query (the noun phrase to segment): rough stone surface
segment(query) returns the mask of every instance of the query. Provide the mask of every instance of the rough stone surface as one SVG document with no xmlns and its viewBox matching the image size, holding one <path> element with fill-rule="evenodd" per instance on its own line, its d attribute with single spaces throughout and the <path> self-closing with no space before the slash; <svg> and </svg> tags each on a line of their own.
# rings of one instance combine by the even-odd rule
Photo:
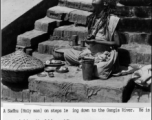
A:
<svg viewBox="0 0 152 120">
<path fill-rule="evenodd" d="M 30 91 L 37 92 L 44 96 L 46 96 L 49 98 L 55 97 L 54 98 L 54 102 L 56 102 L 56 98 L 62 101 L 63 102 L 122 102 L 122 92 L 124 87 L 127 83 L 129 79 L 131 76 L 130 75 L 122 77 L 117 77 L 111 78 L 105 81 L 101 80 L 85 81 L 82 78 L 82 71 L 77 71 L 77 68 L 75 67 L 69 67 L 70 72 L 69 73 L 61 74 L 55 72 L 54 74 L 55 76 L 54 78 L 44 77 L 43 79 L 39 77 L 36 75 L 30 77 L 29 80 L 29 87 Z"/>
<path fill-rule="evenodd" d="M 152 17 L 152 13 L 151 8 L 150 6 L 117 6 L 116 8 L 112 10 L 112 13 L 119 16 L 120 17 L 136 17 L 147 18 L 151 18 Z"/>
<path fill-rule="evenodd" d="M 92 0 L 67 0 L 69 1 L 63 0 L 59 0 L 59 1 L 58 5 L 63 6 L 71 7 L 72 8 L 79 9 L 87 11 L 93 11 Z"/>
<path fill-rule="evenodd" d="M 40 43 L 39 42 L 38 48 L 38 52 L 41 53 L 46 54 L 44 53 L 48 54 L 52 54 L 52 50 L 56 47 L 60 47 L 69 46 L 69 41 L 57 40 L 53 40 L 55 41 L 47 41 Z"/>
<path fill-rule="evenodd" d="M 61 40 L 59 39 L 64 40 L 64 31 L 65 31 L 69 29 L 71 25 L 69 26 L 62 26 L 55 29 L 54 28 L 53 36 L 51 36 L 51 40 Z"/>
<path fill-rule="evenodd" d="M 87 37 L 88 31 L 87 27 L 79 26 L 70 25 L 66 26 L 62 26 L 54 29 L 53 36 L 51 36 L 52 41 L 54 38 L 55 40 L 59 39 L 63 39 L 68 40 L 66 39 L 70 38 L 70 36 L 74 34 L 79 36 L 77 37 L 81 40 L 78 41 L 82 40 Z M 121 39 L 121 43 L 124 44 L 136 43 L 141 44 L 152 45 L 151 38 L 152 34 L 151 36 L 151 33 L 139 32 L 133 32 L 123 31 L 125 32 L 119 31 Z"/>
<path fill-rule="evenodd" d="M 141 6 L 136 5 L 132 6 L 117 6 L 114 10 L 113 8 L 112 13 L 118 15 L 118 16 L 133 17 L 151 17 L 152 13 L 151 15 L 151 7 L 149 6 L 143 6 L 145 5 Z M 92 0 L 77 0 L 75 1 L 71 0 L 73 1 L 68 0 L 68 2 L 67 2 L 64 0 L 60 0 L 58 5 L 61 6 L 65 6 L 78 9 L 88 11 L 93 11 Z"/>
<path fill-rule="evenodd" d="M 5 85 L 1 84 L 2 90 L 2 99 L 14 101 L 15 103 L 15 101 L 18 102 L 29 102 L 29 93 L 28 89 L 22 90 L 24 89 L 18 89 L 15 87 L 11 88 Z"/>
<path fill-rule="evenodd" d="M 88 1 L 85 0 L 81 2 L 80 9 L 83 10 L 89 11 L 93 11 L 94 7 L 93 9 L 92 3 L 92 0 L 86 0 Z"/>
<path fill-rule="evenodd" d="M 150 64 L 152 61 L 151 54 L 145 53 L 144 56 L 144 64 Z"/>
<path fill-rule="evenodd" d="M 49 78 L 48 76 L 44 78 L 40 78 L 37 76 L 32 76 L 32 84 L 29 84 L 29 89 L 34 92 L 38 90 L 38 88 L 42 92 L 38 92 L 42 94 L 47 94 L 46 98 L 46 102 L 53 102 L 51 101 L 58 102 L 58 101 L 65 102 L 120 102 L 122 99 L 122 94 L 119 94 L 119 91 L 123 91 L 123 87 L 121 86 L 128 84 L 128 81 L 131 76 L 130 75 L 119 77 L 114 77 L 104 81 L 102 80 L 84 81 L 82 78 L 82 71 L 77 71 L 77 69 L 76 67 L 68 66 L 70 70 L 70 72 L 69 73 L 61 74 L 55 72 L 54 75 L 56 76 L 53 78 Z M 52 57 L 49 55 L 42 54 L 35 52 L 34 52 L 33 56 L 39 59 L 44 62 L 44 61 L 48 60 L 46 58 Z M 40 89 L 36 86 L 43 87 Z M 47 90 L 43 90 L 46 88 L 47 88 Z M 55 91 L 58 90 L 59 90 L 59 92 Z M 45 92 L 48 91 L 49 93 Z"/>
<path fill-rule="evenodd" d="M 74 35 L 78 35 L 79 42 L 80 41 L 85 39 L 85 37 L 87 37 L 88 32 L 87 27 L 80 26 L 70 25 L 68 26 L 62 26 L 55 29 L 53 35 L 52 39 L 57 39 L 68 40 L 69 39 L 70 40 L 73 34 Z"/>
<path fill-rule="evenodd" d="M 122 45 L 120 49 L 119 47 L 119 57 L 120 63 L 124 65 L 127 64 L 133 63 L 137 64 L 135 63 L 140 64 L 151 64 L 151 46 L 146 45 L 134 44 L 125 44 L 127 45 Z"/>
<path fill-rule="evenodd" d="M 80 0 L 67 0 L 66 2 L 66 6 L 72 8 L 79 9 L 81 4 Z"/>
<path fill-rule="evenodd" d="M 30 102 L 30 93 L 28 89 L 27 90 L 23 90 L 22 93 L 22 98 L 23 102 Z"/>
<path fill-rule="evenodd" d="M 11 97 L 11 90 L 6 87 L 5 86 L 1 84 L 1 89 L 2 87 L 1 91 L 2 89 L 2 98 L 5 99 L 10 99 Z"/>
<path fill-rule="evenodd" d="M 127 44 L 134 43 L 143 44 L 152 45 L 152 40 L 151 42 L 152 34 L 147 33 L 143 33 L 131 32 L 118 32 L 120 33 L 121 41 L 122 44 Z"/>
<path fill-rule="evenodd" d="M 58 5 L 61 6 L 66 6 L 66 4 L 65 0 L 58 0 Z"/>
<path fill-rule="evenodd" d="M 120 64 L 124 65 L 133 64 L 151 64 L 151 46 L 147 45 L 137 44 L 133 44 L 129 43 L 131 44 L 125 44 L 121 46 L 118 50 L 119 54 L 119 58 Z M 49 41 L 43 42 L 39 44 L 38 51 L 39 53 L 48 54 L 52 54 L 52 52 L 53 48 L 61 46 L 69 46 L 69 41 L 65 41 L 59 40 L 61 41 L 55 40 L 53 41 Z"/>
<path fill-rule="evenodd" d="M 18 35 L 17 40 L 17 45 L 19 45 L 27 47 L 37 46 L 39 42 L 41 42 L 47 39 L 48 37 L 47 33 L 45 32 L 40 31 L 36 30 L 32 30 L 30 31 L 23 33 L 25 34 Z"/>
<path fill-rule="evenodd" d="M 57 19 L 71 22 L 83 25 L 86 25 L 88 17 L 93 13 L 91 12 L 86 11 L 82 10 L 79 10 L 75 9 L 62 6 L 56 6 L 51 8 L 47 11 L 47 15 L 48 17 Z"/>
<path fill-rule="evenodd" d="M 16 49 L 14 50 L 23 50 L 25 52 L 27 47 L 18 45 L 16 45 Z"/>
<path fill-rule="evenodd" d="M 47 14 L 48 17 L 61 20 L 65 20 L 63 21 L 69 20 L 69 13 L 72 13 L 70 12 L 77 10 L 75 9 L 62 6 L 54 6 L 56 7 L 52 7 L 48 9 Z"/>
<path fill-rule="evenodd" d="M 118 26 L 117 25 L 119 31 L 123 31 L 136 32 L 146 32 L 151 33 L 151 23 L 152 19 L 150 18 L 138 18 L 124 17 L 125 18 L 121 18 L 119 23 Z"/>
<path fill-rule="evenodd" d="M 149 5 L 150 7 L 151 3 L 151 0 L 119 0 L 120 3 L 125 5 L 128 6 L 148 6 Z"/>
<path fill-rule="evenodd" d="M 55 77 L 53 78 L 49 78 L 48 76 L 43 78 L 41 78 L 36 75 L 30 77 L 29 80 L 29 86 L 28 84 L 29 91 L 28 89 L 24 90 L 15 89 L 11 89 L 3 85 L 1 86 L 2 88 L 2 98 L 4 102 L 7 100 L 7 102 L 59 102 L 83 102 L 88 103 L 88 102 L 92 103 L 93 102 L 98 103 L 108 102 L 112 103 L 113 102 L 115 103 L 122 102 L 123 96 L 125 96 L 123 92 L 131 76 L 131 75 L 124 76 L 118 77 L 113 77 L 107 80 L 102 80 L 84 81 L 82 78 L 82 71 L 78 71 L 76 67 L 68 66 L 68 67 L 70 71 L 69 73 L 61 74 L 56 72 L 54 73 Z M 150 97 L 149 98 L 150 93 L 145 92 L 145 94 L 140 94 L 140 98 L 139 100 L 139 95 L 132 95 L 130 100 L 127 102 L 136 102 L 149 103 Z M 42 54 L 36 53 L 34 51 L 33 56 L 43 61 L 43 62 L 49 58 L 49 59 L 53 56 L 49 55 Z"/>
<path fill-rule="evenodd" d="M 59 0 L 59 5 L 64 6 L 66 6 L 72 8 L 84 10 L 89 11 L 93 11 L 92 0 Z M 117 0 L 105 0 L 105 1 L 114 5 L 115 5 Z M 104 0 L 103 1 L 104 3 Z"/>
<path fill-rule="evenodd" d="M 140 90 L 142 89 L 134 89 L 133 93 L 132 91 L 131 99 L 127 102 L 130 103 L 151 103 L 151 92 Z"/>
<path fill-rule="evenodd" d="M 47 17 L 43 17 L 45 18 L 40 19 L 35 22 L 35 29 L 41 31 L 51 33 L 54 29 L 55 28 L 61 26 L 63 22 L 60 20 L 52 19 Z"/>
<path fill-rule="evenodd" d="M 79 10 L 74 10 L 76 11 L 72 11 L 69 16 L 69 21 L 74 23 L 77 24 L 83 25 L 87 25 L 87 23 L 89 16 L 93 13 L 91 12 Z"/>
<path fill-rule="evenodd" d="M 37 58 L 40 59 L 43 63 L 47 62 L 45 61 L 53 58 L 53 55 L 47 54 L 41 54 L 37 52 L 33 52 L 32 55 L 32 56 Z"/>
<path fill-rule="evenodd" d="M 43 96 L 39 93 L 35 92 L 30 92 L 30 102 L 43 102 L 41 103 L 45 102 L 45 96 Z"/>
</svg>

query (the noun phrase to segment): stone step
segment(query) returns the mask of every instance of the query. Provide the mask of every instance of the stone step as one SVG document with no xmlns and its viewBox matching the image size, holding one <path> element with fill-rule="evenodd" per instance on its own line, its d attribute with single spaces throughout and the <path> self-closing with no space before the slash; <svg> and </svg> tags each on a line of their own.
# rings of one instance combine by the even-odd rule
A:
<svg viewBox="0 0 152 120">
<path fill-rule="evenodd" d="M 150 6 L 151 4 L 151 0 L 119 0 L 119 4 L 120 3 L 126 6 Z"/>
<path fill-rule="evenodd" d="M 47 16 L 51 18 L 59 19 L 60 20 L 72 22 L 77 24 L 86 25 L 87 23 L 87 21 L 88 17 L 93 13 L 91 12 L 80 10 L 75 9 L 62 6 L 56 6 L 51 8 L 47 11 Z"/>
<path fill-rule="evenodd" d="M 137 44 L 138 43 L 134 44 L 136 43 L 132 44 L 125 44 L 123 45 L 118 49 L 119 55 L 120 64 L 122 65 L 135 64 L 151 64 L 151 46 L 147 45 Z M 52 52 L 53 48 L 58 47 L 68 47 L 70 46 L 70 42 L 68 41 L 59 40 L 56 40 L 52 41 L 47 41 L 40 43 L 39 44 L 38 48 L 38 52 L 44 54 L 52 54 Z"/>
<path fill-rule="evenodd" d="M 49 97 L 48 95 L 44 94 L 46 92 L 41 92 L 46 88 L 41 88 L 40 91 L 37 91 L 41 85 L 37 85 L 39 80 L 42 85 L 43 81 L 46 86 L 47 83 L 51 84 L 51 86 L 50 88 L 52 88 L 53 83 L 55 83 L 55 85 L 58 85 L 58 83 L 67 81 L 66 82 L 67 85 L 71 80 L 72 85 L 73 84 L 78 84 L 79 80 L 83 81 L 81 82 L 86 82 L 82 80 L 82 75 L 81 73 L 75 74 L 77 73 L 73 72 L 75 68 L 73 67 L 72 69 L 70 66 L 70 72 L 69 74 L 65 73 L 67 74 L 63 77 L 63 74 L 61 75 L 55 73 L 55 76 L 57 80 L 56 83 L 54 80 L 49 82 L 48 81 L 48 77 L 45 77 L 43 80 L 36 78 L 36 81 L 33 80 L 31 88 L 32 88 L 32 93 L 33 91 L 38 94 L 36 95 L 30 95 L 33 96 L 36 98 L 34 102 L 39 102 L 39 98 L 43 96 L 44 97 L 45 95 L 45 102 L 65 102 L 62 98 L 54 97 Z M 121 77 L 110 78 L 110 79 L 106 81 L 110 83 L 107 83 L 107 85 L 104 81 L 93 81 L 96 83 L 104 82 L 102 83 L 107 86 L 108 85 L 110 86 L 109 89 L 112 89 L 111 85 L 113 84 L 109 81 L 114 80 L 115 84 L 114 83 L 113 87 L 119 82 L 115 81 L 117 79 L 121 81 L 122 80 L 124 81 L 122 81 L 120 85 L 126 81 L 125 86 L 123 89 L 122 99 L 119 99 L 125 102 L 127 102 L 127 101 L 131 103 L 131 102 L 138 103 L 139 101 L 137 100 L 139 96 L 138 97 L 138 93 L 135 97 L 136 97 L 136 101 L 134 100 L 134 96 L 133 96 L 130 98 L 129 96 L 128 89 L 130 89 L 129 91 L 134 89 L 130 88 L 133 84 L 130 82 L 128 82 L 130 75 L 127 76 L 123 76 L 123 80 Z M 45 62 L 47 60 L 52 58 L 52 56 L 47 54 L 41 54 L 37 52 L 34 52 L 33 55 L 35 57 L 43 62 Z M 95 98 L 98 98 L 96 99 L 90 98 L 92 99 L 88 102 L 101 102 L 105 101 L 97 96 L 100 94 L 97 94 Z M 49 90 L 49 94 L 51 92 L 52 94 L 57 92 L 55 88 L 57 87 L 54 87 L 54 89 Z M 89 82 L 85 81 L 87 82 L 86 85 L 90 85 L 94 82 L 88 81 Z M 140 102 L 149 102 L 149 101 L 141 100 L 140 98 Z M 71 79 L 66 81 L 67 78 L 68 80 L 68 75 Z M 46 89 L 50 89 L 49 88 L 50 85 L 48 85 Z M 124 91 L 124 89 L 125 87 L 125 91 L 127 91 L 127 95 Z M 147 95 L 146 100 L 149 98 Z M 81 83 L 82 86 L 85 83 Z M 76 78 L 79 79 L 77 82 Z M 84 101 L 78 101 L 81 102 L 86 102 Z M 38 96 L 40 95 L 40 92 L 42 96 Z M 50 82 L 53 82 L 52 85 Z M 82 89 L 78 89 L 76 90 L 80 90 Z M 62 79 L 62 80 L 59 79 L 63 78 Z M 60 91 L 62 90 L 57 90 Z M 102 96 L 104 93 L 103 91 L 103 93 Z M 115 94 L 112 95 L 111 97 Z M 63 101 L 60 100 L 62 99 Z M 33 78 L 33 76 L 31 77 Z M 100 85 L 102 84 L 98 84 Z M 79 86 L 78 88 L 80 88 Z M 76 102 L 75 100 L 74 102 Z M 67 99 L 67 96 L 66 97 Z"/>
<path fill-rule="evenodd" d="M 61 26 L 57 28 L 55 28 L 52 36 L 50 36 L 51 38 L 49 39 L 54 40 L 61 40 L 59 39 L 64 40 L 68 40 L 66 39 L 65 39 L 64 35 L 64 31 L 68 30 L 71 26 L 72 25 L 66 25 L 68 26 L 64 25 L 66 26 Z"/>
<path fill-rule="evenodd" d="M 55 40 L 53 39 L 58 40 L 56 39 L 61 40 L 67 40 L 71 39 L 72 35 L 78 35 L 79 41 L 80 43 L 80 41 L 85 39 L 86 36 L 87 38 L 87 33 L 88 35 L 87 30 L 88 32 L 87 27 L 79 26 L 71 25 L 67 25 L 69 26 L 63 26 L 59 27 L 54 30 L 53 35 L 51 38 L 51 39 Z"/>
<path fill-rule="evenodd" d="M 147 45 L 137 44 L 125 44 L 127 45 L 122 45 L 120 49 L 119 47 L 119 56 L 120 64 L 124 65 L 131 64 L 151 64 L 151 46 Z"/>
<path fill-rule="evenodd" d="M 11 87 L 13 86 L 10 87 L 9 85 L 5 84 L 6 85 L 2 84 L 1 85 L 2 91 L 1 96 L 2 94 L 2 99 L 5 100 L 9 101 L 10 102 L 30 102 L 30 93 L 28 89 L 24 89 L 21 87 L 22 88 L 13 87 L 15 86 Z"/>
<path fill-rule="evenodd" d="M 137 89 L 137 88 L 132 92 L 131 97 L 131 99 L 126 103 L 138 103 L 136 102 L 141 103 L 151 103 L 151 91 L 147 91 L 149 90 L 145 91 L 140 88 Z"/>
<path fill-rule="evenodd" d="M 129 78 L 130 80 L 131 75 L 124 76 L 118 77 L 114 77 L 110 78 L 107 80 L 99 80 L 99 79 L 91 81 L 84 81 L 82 77 L 82 71 L 77 71 L 77 67 L 68 66 L 70 72 L 62 74 L 60 73 L 54 72 L 54 76 L 56 77 L 51 78 L 47 76 L 42 78 L 38 77 L 37 75 L 31 76 L 29 78 L 29 89 L 31 93 L 38 93 L 34 95 L 33 96 L 35 101 L 30 101 L 33 102 L 39 102 L 36 100 L 38 100 L 40 96 L 39 95 L 45 96 L 45 102 L 92 102 L 113 102 L 117 103 L 118 102 L 122 102 L 123 91 L 125 86 L 127 85 Z"/>
<path fill-rule="evenodd" d="M 74 23 L 77 24 L 83 25 L 87 25 L 88 19 L 92 13 L 92 12 L 85 11 L 81 10 L 74 10 L 76 11 L 72 11 L 69 15 L 69 21 Z"/>
<path fill-rule="evenodd" d="M 151 6 L 117 6 L 116 8 L 112 10 L 112 13 L 119 16 L 120 17 L 136 17 L 147 18 L 151 18 L 152 16 L 152 10 L 151 12 L 152 8 Z"/>
<path fill-rule="evenodd" d="M 123 17 L 125 18 L 121 18 L 119 23 L 117 27 L 119 31 L 123 31 L 136 32 L 147 32 L 151 33 L 151 29 L 152 31 L 151 26 L 152 19 L 150 18 L 142 18 L 128 17 Z"/>
<path fill-rule="evenodd" d="M 35 29 L 40 31 L 47 32 L 48 33 L 49 31 L 49 33 L 52 32 L 53 32 L 54 28 L 61 26 L 63 23 L 63 21 L 59 20 L 46 17 L 40 19 L 36 21 L 35 22 Z"/>
<path fill-rule="evenodd" d="M 88 11 L 93 11 L 92 0 L 59 0 L 58 5 L 62 6 L 66 6 L 72 8 L 83 10 Z"/>
<path fill-rule="evenodd" d="M 80 10 L 75 9 L 66 7 L 64 6 L 56 6 L 51 8 L 47 11 L 47 16 L 51 18 L 53 18 L 61 20 L 68 21 L 79 24 L 84 25 L 88 24 L 87 23 L 87 21 L 88 17 L 93 13 L 91 12 Z M 138 19 L 136 20 L 138 23 L 139 19 L 141 22 L 140 18 L 138 18 L 136 17 L 146 18 L 144 19 L 149 18 L 150 20 L 152 19 L 150 19 L 152 14 L 151 11 L 151 7 L 138 7 L 134 6 L 136 7 L 126 6 L 128 7 L 124 6 L 118 6 L 120 7 L 116 7 L 116 9 L 113 9 L 112 13 L 116 15 L 117 15 L 123 19 L 125 19 L 125 18 L 122 17 L 128 17 L 127 19 L 134 19 L 132 20 Z M 123 21 L 125 20 L 121 20 Z M 133 17 L 135 18 L 132 18 Z"/>
<path fill-rule="evenodd" d="M 66 47 L 70 46 L 69 43 L 69 41 L 58 40 L 55 40 L 51 41 L 46 41 L 39 43 L 38 48 L 38 52 L 44 54 L 52 54 L 52 50 L 56 47 L 63 47 L 68 46 Z"/>
<path fill-rule="evenodd" d="M 121 43 L 123 44 L 138 43 L 139 44 L 152 45 L 152 39 L 151 41 L 152 35 L 151 33 L 144 33 L 130 32 L 118 32 L 121 34 L 119 34 L 121 39 Z"/>
<path fill-rule="evenodd" d="M 119 99 L 112 99 L 114 96 L 116 91 L 118 93 L 122 90 L 115 91 L 115 89 L 109 88 L 110 89 L 103 88 L 99 89 L 99 93 L 98 91 L 96 95 L 94 91 L 97 87 L 93 87 L 95 88 L 93 90 L 92 87 L 89 87 L 89 80 L 87 85 L 86 83 L 87 88 L 84 89 L 85 90 L 86 89 L 89 90 L 85 93 L 89 95 L 87 102 L 93 102 L 100 102 L 100 103 L 105 101 L 108 102 L 120 102 L 139 103 L 150 103 L 151 101 L 151 93 L 147 91 L 144 91 L 138 88 L 139 89 L 135 89 L 134 88 L 133 93 L 130 87 L 133 86 L 133 83 L 129 82 L 130 75 L 126 76 L 120 77 L 115 77 L 117 80 L 115 84 L 119 84 L 118 80 L 123 80 L 121 86 L 127 83 L 127 85 L 124 90 L 124 87 L 122 91 L 122 94 L 118 97 L 122 96 L 122 99 L 118 98 Z M 85 102 L 87 101 L 83 101 L 83 99 L 77 100 L 74 101 L 73 98 L 75 97 L 75 93 L 73 97 L 71 94 L 66 95 L 66 97 L 57 96 L 55 97 L 48 97 L 50 96 L 45 94 L 41 95 L 39 91 L 36 92 L 32 90 L 26 89 L 25 90 L 21 88 L 19 89 L 15 87 L 10 87 L 5 84 L 1 84 L 1 101 L 2 103 L 20 102 L 62 102 Z M 82 92 L 79 90 L 83 90 L 83 88 L 82 85 L 83 84 L 72 83 L 70 87 L 75 88 L 74 90 L 76 90 L 76 86 L 80 86 L 78 88 L 79 91 L 76 92 L 77 94 L 83 95 L 83 91 Z M 40 81 L 41 83 L 38 84 L 38 80 L 34 81 L 33 79 L 33 83 L 29 85 L 33 85 L 34 89 L 37 90 L 39 85 L 40 84 L 46 85 L 47 82 L 43 81 Z M 42 55 L 36 53 L 36 56 L 38 59 L 42 57 L 44 58 L 46 55 L 42 54 Z M 75 81 L 75 77 L 71 78 L 71 81 Z M 52 81 L 53 85 L 58 85 L 53 81 Z M 128 91 L 132 93 L 130 98 Z M 61 77 L 60 76 L 61 83 L 62 82 L 66 82 L 65 81 L 66 80 L 62 81 Z M 111 78 L 107 81 L 111 82 L 112 78 Z M 39 90 L 42 91 L 43 91 L 44 87 Z M 46 89 L 50 86 L 50 80 L 49 84 Z M 51 91 L 55 93 L 59 91 Z M 65 85 L 66 86 L 68 85 L 67 81 Z M 48 59 L 50 59 L 50 56 L 48 56 Z M 67 92 L 69 91 L 69 87 L 67 90 L 68 90 Z M 126 94 L 124 91 L 127 91 Z M 64 98 L 68 98 L 69 99 L 64 99 Z M 91 99 L 90 101 L 89 99 L 90 97 Z M 57 83 L 59 83 L 58 80 Z M 105 83 L 107 82 L 102 82 Z M 52 89 L 55 90 L 57 89 Z M 71 90 L 70 93 L 72 92 Z M 101 95 L 103 96 L 98 96 Z"/>
<path fill-rule="evenodd" d="M 47 16 L 51 18 L 62 20 L 67 21 L 69 18 L 69 13 L 71 13 L 71 12 L 76 10 L 77 9 L 70 8 L 63 6 L 56 6 L 49 8 L 47 11 Z"/>
<path fill-rule="evenodd" d="M 49 54 L 43 54 L 35 51 L 35 52 L 32 53 L 32 56 L 40 60 L 44 63 L 47 62 L 45 61 L 53 58 L 53 55 Z"/>
<path fill-rule="evenodd" d="M 38 43 L 42 42 L 43 41 L 44 41 L 49 38 L 49 36 L 46 32 L 35 30 L 30 30 L 32 31 L 28 31 L 22 34 L 17 36 L 17 45 L 27 47 L 34 47 L 38 45 Z"/>
<path fill-rule="evenodd" d="M 91 11 L 92 12 L 94 8 L 93 8 L 92 4 L 92 0 L 59 0 L 59 1 L 58 5 L 62 6 L 66 6 L 72 8 L 83 10 L 87 11 Z M 104 3 L 104 1 L 111 4 L 116 5 L 116 1 L 118 0 L 102 0 Z"/>
<path fill-rule="evenodd" d="M 122 5 L 123 4 L 126 6 L 121 6 L 117 5 L 116 10 L 113 10 L 113 14 L 116 14 L 120 16 L 125 16 L 129 17 L 133 16 L 140 17 L 151 17 L 152 13 L 151 15 L 151 6 L 147 4 L 152 2 L 149 2 L 152 0 L 138 0 L 140 1 L 136 0 L 121 0 L 119 1 Z M 66 0 L 68 1 L 64 0 L 59 0 L 59 4 L 57 5 L 64 6 L 65 6 L 77 9 L 89 11 L 93 11 L 92 0 Z"/>
<path fill-rule="evenodd" d="M 152 15 L 151 11 L 151 7 L 142 7 L 144 6 L 138 7 L 134 6 L 136 7 L 127 6 L 129 7 L 123 6 L 118 6 L 120 7 L 116 7 L 116 9 L 113 9 L 112 13 L 121 17 L 121 24 L 129 24 L 129 28 L 131 27 L 130 22 L 134 21 L 137 25 L 142 23 L 150 25 L 151 21 L 151 15 Z M 47 16 L 51 18 L 59 19 L 61 20 L 68 21 L 79 24 L 84 25 L 86 25 L 88 17 L 93 13 L 91 12 L 81 10 L 77 10 L 72 8 L 70 8 L 63 6 L 57 6 L 50 8 L 47 12 Z M 130 28 L 134 30 L 138 29 L 135 25 L 135 28 Z M 124 28 L 124 26 L 121 27 Z"/>
<path fill-rule="evenodd" d="M 79 42 L 85 38 L 87 37 L 88 33 L 87 27 L 77 26 L 72 25 L 68 25 L 66 26 L 61 26 L 57 28 L 54 29 L 53 36 L 52 35 L 50 39 L 53 40 L 66 40 L 71 39 L 71 36 L 74 35 L 78 35 Z M 151 33 L 139 32 L 131 32 L 125 31 L 123 32 L 119 31 L 121 40 L 122 45 L 123 44 L 127 44 L 134 43 L 143 44 L 152 45 L 151 38 L 152 34 Z"/>
</svg>

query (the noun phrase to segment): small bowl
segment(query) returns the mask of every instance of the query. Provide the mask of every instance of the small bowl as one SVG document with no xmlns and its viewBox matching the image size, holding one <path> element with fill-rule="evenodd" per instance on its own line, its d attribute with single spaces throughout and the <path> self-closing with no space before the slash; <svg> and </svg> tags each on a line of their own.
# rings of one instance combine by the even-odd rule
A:
<svg viewBox="0 0 152 120">
<path fill-rule="evenodd" d="M 65 65 L 65 62 L 64 62 L 60 60 L 50 59 L 51 60 L 47 60 L 45 63 L 45 66 L 56 67 L 62 66 Z"/>
<path fill-rule="evenodd" d="M 54 76 L 53 72 L 48 72 L 48 76 L 50 77 L 54 77 Z"/>
<path fill-rule="evenodd" d="M 43 70 L 45 70 L 45 72 L 54 72 L 56 69 L 56 67 L 47 67 Z"/>
<path fill-rule="evenodd" d="M 52 53 L 53 57 L 57 60 L 64 60 L 62 61 L 66 60 L 64 58 L 64 53 L 62 52 L 56 51 L 58 50 L 53 50 Z"/>
<path fill-rule="evenodd" d="M 62 61 L 60 60 L 51 59 L 50 62 L 50 64 L 62 64 Z"/>
<path fill-rule="evenodd" d="M 60 66 L 62 67 L 58 67 L 56 70 L 56 72 L 61 73 L 65 73 L 69 72 L 68 68 L 66 67 Z M 60 70 L 63 68 L 65 70 Z"/>
</svg>

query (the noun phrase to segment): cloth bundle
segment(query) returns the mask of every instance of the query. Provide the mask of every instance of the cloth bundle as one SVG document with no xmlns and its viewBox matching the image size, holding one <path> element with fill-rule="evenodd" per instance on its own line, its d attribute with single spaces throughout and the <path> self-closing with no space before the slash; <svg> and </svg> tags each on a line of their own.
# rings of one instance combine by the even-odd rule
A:
<svg viewBox="0 0 152 120">
<path fill-rule="evenodd" d="M 107 51 L 105 51 L 105 52 L 101 54 L 97 54 L 95 57 L 95 63 L 103 62 L 107 62 L 111 59 L 110 58 L 111 53 Z"/>
<path fill-rule="evenodd" d="M 139 85 L 142 86 L 149 86 L 151 84 L 152 76 L 152 66 L 151 65 L 147 65 L 143 67 L 133 73 L 132 78 L 133 80 L 134 78 L 134 82 Z"/>
</svg>

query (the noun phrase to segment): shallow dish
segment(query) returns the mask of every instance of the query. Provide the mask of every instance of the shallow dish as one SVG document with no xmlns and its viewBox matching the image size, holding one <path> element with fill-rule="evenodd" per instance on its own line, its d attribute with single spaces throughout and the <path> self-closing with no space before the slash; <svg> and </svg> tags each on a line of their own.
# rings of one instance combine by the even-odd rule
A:
<svg viewBox="0 0 152 120">
<path fill-rule="evenodd" d="M 56 67 L 62 66 L 66 64 L 62 61 L 60 60 L 56 60 L 52 59 L 51 60 L 47 60 L 45 64 L 45 66 Z M 56 62 L 51 62 L 54 61 Z M 49 61 L 50 61 L 50 62 L 49 63 Z M 57 61 L 58 61 L 58 62 L 57 63 Z M 47 63 L 47 64 L 46 65 L 46 63 Z"/>
<path fill-rule="evenodd" d="M 45 72 L 54 72 L 56 69 L 56 67 L 48 67 L 50 66 L 46 67 L 45 70 L 44 68 Z"/>
<path fill-rule="evenodd" d="M 56 70 L 56 72 L 61 73 L 65 73 L 69 72 L 68 68 L 66 67 L 58 67 Z M 62 69 L 61 71 L 61 68 L 67 68 L 64 70 Z"/>
</svg>

